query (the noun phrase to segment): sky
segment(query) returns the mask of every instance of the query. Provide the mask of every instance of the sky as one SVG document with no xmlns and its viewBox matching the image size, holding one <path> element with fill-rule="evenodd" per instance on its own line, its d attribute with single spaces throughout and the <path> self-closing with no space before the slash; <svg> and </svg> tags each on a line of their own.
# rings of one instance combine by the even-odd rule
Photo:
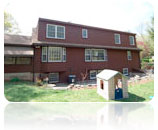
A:
<svg viewBox="0 0 158 130">
<path fill-rule="evenodd" d="M 150 22 L 150 18 L 154 15 L 154 10 L 152 6 L 152 4 L 150 4 L 149 0 L 5 0 L 4 10 L 12 15 L 18 24 L 22 35 L 31 35 L 33 26 L 34 27 L 36 27 L 38 20 L 39 17 L 62 21 L 66 22 L 70 22 L 80 24 L 111 29 L 123 31 L 129 31 L 135 33 L 139 33 L 140 31 L 140 26 L 143 24 L 149 23 Z M 145 30 L 145 27 L 143 27 L 143 30 Z"/>
</svg>

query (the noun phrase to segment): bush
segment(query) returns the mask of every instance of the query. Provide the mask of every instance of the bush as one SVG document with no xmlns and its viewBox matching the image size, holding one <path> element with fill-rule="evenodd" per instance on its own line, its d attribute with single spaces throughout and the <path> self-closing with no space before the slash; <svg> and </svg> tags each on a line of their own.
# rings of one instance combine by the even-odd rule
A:
<svg viewBox="0 0 158 130">
<path fill-rule="evenodd" d="M 19 82 L 20 80 L 20 79 L 16 77 L 14 78 L 13 78 L 9 81 L 14 82 Z"/>
</svg>

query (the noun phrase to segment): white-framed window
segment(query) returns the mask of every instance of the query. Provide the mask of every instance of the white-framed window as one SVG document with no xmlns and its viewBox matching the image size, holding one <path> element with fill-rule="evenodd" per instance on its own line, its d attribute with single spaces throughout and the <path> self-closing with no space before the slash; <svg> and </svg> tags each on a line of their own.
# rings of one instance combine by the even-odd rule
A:
<svg viewBox="0 0 158 130">
<path fill-rule="evenodd" d="M 63 62 L 66 62 L 66 48 L 63 48 Z"/>
<path fill-rule="evenodd" d="M 46 31 L 46 37 L 49 38 L 63 39 L 65 39 L 65 27 L 64 26 L 49 24 L 47 24 Z"/>
<path fill-rule="evenodd" d="M 49 83 L 55 83 L 59 82 L 59 73 L 49 73 Z"/>
<path fill-rule="evenodd" d="M 91 62 L 91 49 L 85 49 L 85 61 L 89 62 L 90 60 Z"/>
<path fill-rule="evenodd" d="M 115 44 L 121 44 L 120 34 L 114 34 Z"/>
<path fill-rule="evenodd" d="M 88 38 L 88 30 L 86 29 L 82 29 L 82 38 Z"/>
<path fill-rule="evenodd" d="M 66 62 L 66 48 L 62 47 L 42 47 L 42 55 L 41 59 L 42 57 L 42 62 L 48 62 L 46 61 L 51 62 Z"/>
<path fill-rule="evenodd" d="M 96 75 L 102 71 L 103 70 L 90 70 L 90 79 L 96 79 Z"/>
<path fill-rule="evenodd" d="M 130 45 L 135 45 L 134 36 L 129 36 L 129 39 Z"/>
<path fill-rule="evenodd" d="M 131 51 L 127 51 L 127 58 L 128 60 L 132 60 L 132 56 Z"/>
<path fill-rule="evenodd" d="M 91 70 L 90 73 L 90 79 L 96 79 L 97 71 L 95 70 Z"/>
<path fill-rule="evenodd" d="M 42 62 L 47 62 L 47 47 L 42 47 Z"/>
<path fill-rule="evenodd" d="M 98 61 L 107 61 L 107 50 L 103 49 L 85 49 L 85 60 L 86 62 L 90 62 L 93 61 L 91 62 L 95 61 L 93 62 Z"/>
<path fill-rule="evenodd" d="M 128 74 L 128 68 L 123 68 L 123 73 L 126 77 Z"/>
</svg>

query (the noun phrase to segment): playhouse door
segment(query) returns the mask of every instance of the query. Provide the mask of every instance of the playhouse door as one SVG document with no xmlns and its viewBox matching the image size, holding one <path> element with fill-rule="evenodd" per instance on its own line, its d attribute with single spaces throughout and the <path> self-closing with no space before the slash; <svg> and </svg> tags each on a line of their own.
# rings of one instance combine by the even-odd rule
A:
<svg viewBox="0 0 158 130">
<path fill-rule="evenodd" d="M 123 88 L 116 88 L 115 91 L 115 99 L 119 99 L 123 98 L 122 89 Z"/>
</svg>

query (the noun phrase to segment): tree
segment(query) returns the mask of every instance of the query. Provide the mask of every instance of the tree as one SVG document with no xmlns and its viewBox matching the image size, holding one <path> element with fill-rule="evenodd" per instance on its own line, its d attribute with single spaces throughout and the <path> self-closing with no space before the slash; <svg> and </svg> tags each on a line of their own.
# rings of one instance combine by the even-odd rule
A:
<svg viewBox="0 0 158 130">
<path fill-rule="evenodd" d="M 154 41 L 154 17 L 152 17 L 151 19 L 151 23 L 152 24 L 148 25 L 147 32 L 150 38 L 150 39 Z"/>
<path fill-rule="evenodd" d="M 18 28 L 18 24 L 17 23 L 11 14 L 10 14 L 6 12 L 4 12 L 4 33 L 11 33 L 16 34 L 20 33 L 20 29 Z"/>
</svg>

